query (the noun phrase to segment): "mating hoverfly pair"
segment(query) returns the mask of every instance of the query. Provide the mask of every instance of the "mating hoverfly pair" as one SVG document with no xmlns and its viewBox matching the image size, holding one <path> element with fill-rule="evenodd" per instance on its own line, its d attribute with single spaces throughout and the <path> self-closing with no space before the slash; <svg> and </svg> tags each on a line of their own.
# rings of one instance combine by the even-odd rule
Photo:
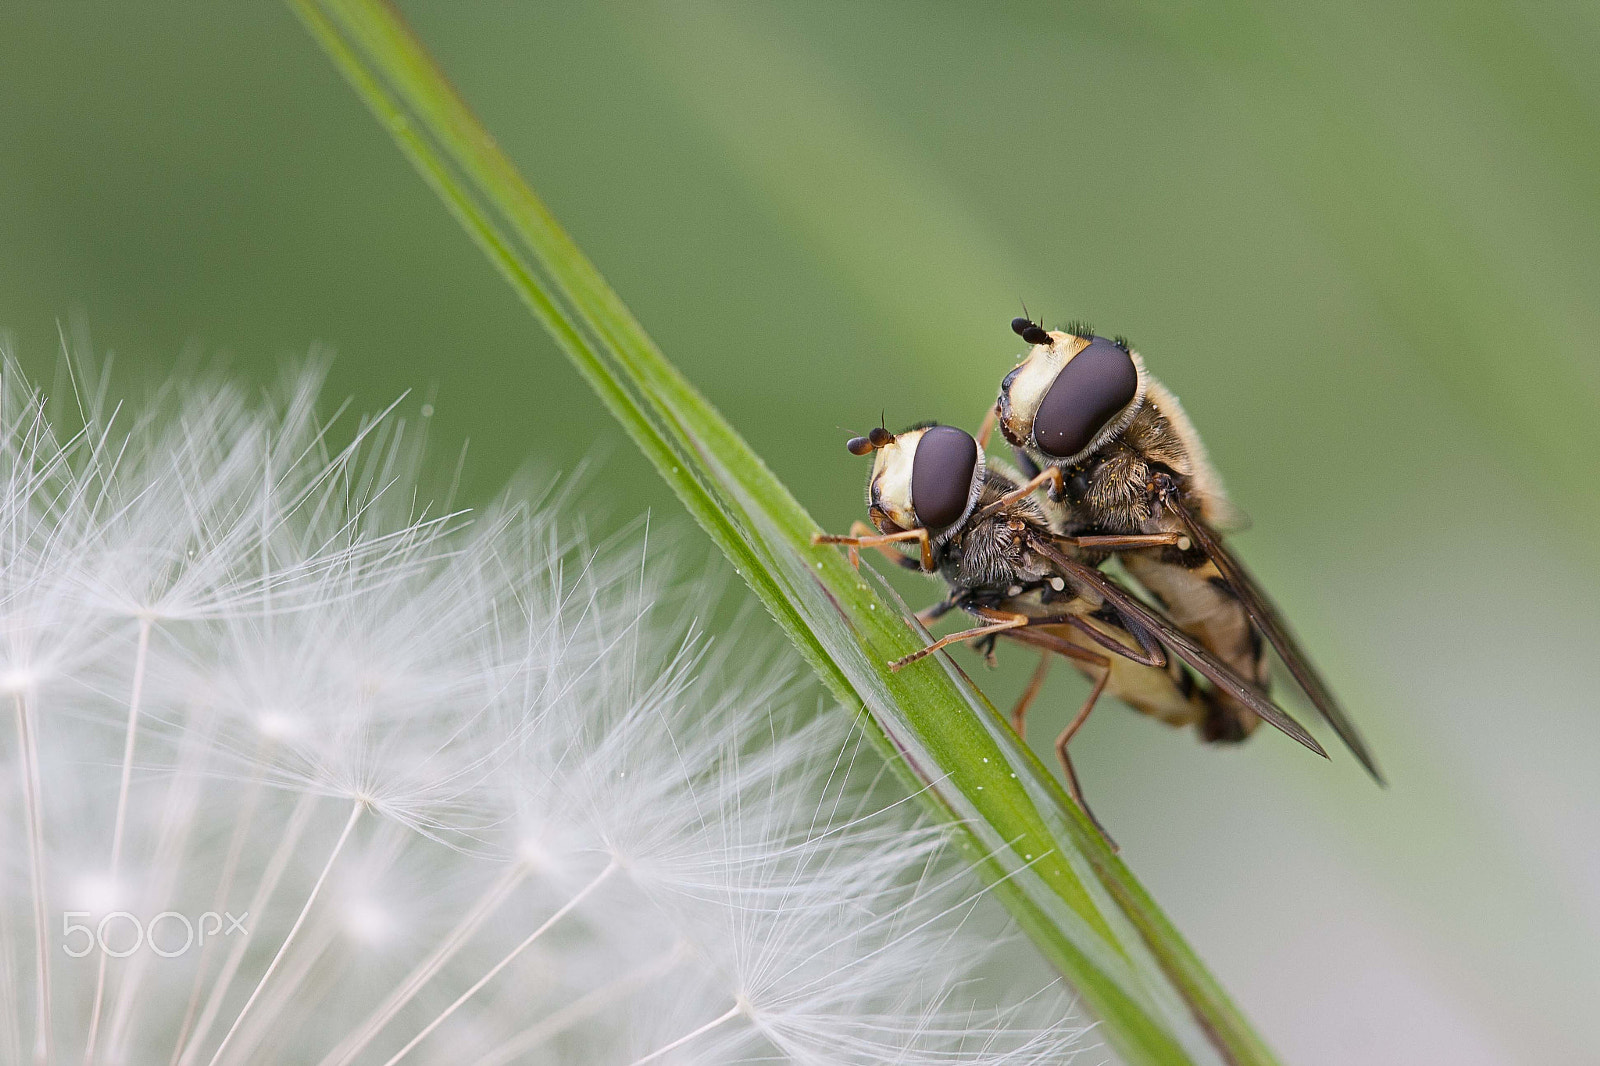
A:
<svg viewBox="0 0 1600 1066">
<path fill-rule="evenodd" d="M 897 670 L 955 643 L 972 640 L 990 656 L 998 636 L 1041 650 L 1041 661 L 1011 717 L 1019 736 L 1054 655 L 1064 656 L 1093 682 L 1092 691 L 1055 743 L 1069 789 L 1089 817 L 1067 747 L 1103 694 L 1174 726 L 1196 725 L 1206 742 L 1241 742 L 1264 720 L 1320 755 L 1327 754 L 1317 741 L 1268 697 L 1269 667 L 1265 645 L 1270 644 L 1312 704 L 1380 785 L 1383 781 L 1370 751 L 1274 606 L 1223 540 L 1233 514 L 1195 430 L 1179 404 L 1125 341 L 1107 339 L 1076 323 L 1059 332 L 1021 317 L 1010 325 L 1030 347 L 1003 383 L 978 438 L 952 426 L 925 422 L 895 435 L 882 426 L 846 445 L 854 455 L 876 454 L 866 490 L 871 528 L 857 520 L 848 536 L 817 534 L 813 542 L 846 545 L 854 563 L 861 547 L 876 548 L 900 565 L 945 579 L 948 597 L 916 616 L 925 625 L 957 607 L 980 621 L 889 665 Z M 985 457 L 986 441 L 996 424 L 1014 449 L 1017 471 Z M 1159 609 L 1100 569 L 1114 555 Z"/>
</svg>

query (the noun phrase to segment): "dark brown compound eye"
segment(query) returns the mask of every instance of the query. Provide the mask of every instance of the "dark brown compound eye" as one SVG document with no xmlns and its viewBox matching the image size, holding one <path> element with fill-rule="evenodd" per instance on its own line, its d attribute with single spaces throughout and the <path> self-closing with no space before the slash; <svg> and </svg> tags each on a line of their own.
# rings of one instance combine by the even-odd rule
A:
<svg viewBox="0 0 1600 1066">
<path fill-rule="evenodd" d="M 1053 457 L 1064 458 L 1075 455 L 1088 446 L 1098 432 L 1132 401 L 1138 389 L 1137 371 L 1129 353 L 1111 340 L 1096 336 L 1059 373 L 1041 401 L 1034 418 L 1033 438 L 1040 450 Z"/>
<path fill-rule="evenodd" d="M 913 510 L 920 525 L 928 529 L 942 529 L 955 523 L 966 510 L 978 460 L 978 449 L 975 439 L 963 430 L 950 426 L 939 425 L 928 428 L 917 443 L 912 469 L 911 492 Z"/>
</svg>

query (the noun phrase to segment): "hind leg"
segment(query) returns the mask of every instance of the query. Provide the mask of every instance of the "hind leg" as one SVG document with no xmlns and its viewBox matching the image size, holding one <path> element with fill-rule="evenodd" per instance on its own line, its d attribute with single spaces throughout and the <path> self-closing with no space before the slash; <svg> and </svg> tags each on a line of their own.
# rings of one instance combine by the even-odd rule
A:
<svg viewBox="0 0 1600 1066">
<path fill-rule="evenodd" d="M 1039 663 L 1030 679 L 1027 687 L 1011 712 L 1011 719 L 1014 730 L 1021 739 L 1026 740 L 1025 729 L 1025 718 L 1029 708 L 1041 690 L 1051 665 L 1051 652 L 1047 651 L 1042 654 Z"/>
<path fill-rule="evenodd" d="M 1114 851 L 1120 850 L 1117 844 L 1087 804 L 1068 752 L 1068 745 L 1087 720 L 1111 677 L 1111 661 L 1105 658 L 1101 673 L 1089 695 L 1074 718 L 1057 738 L 1056 748 L 1070 794 Z"/>
</svg>

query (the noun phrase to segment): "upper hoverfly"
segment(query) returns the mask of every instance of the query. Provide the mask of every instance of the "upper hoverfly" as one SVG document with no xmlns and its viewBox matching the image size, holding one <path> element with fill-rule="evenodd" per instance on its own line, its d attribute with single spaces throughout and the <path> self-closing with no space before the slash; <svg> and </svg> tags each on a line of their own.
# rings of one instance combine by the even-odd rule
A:
<svg viewBox="0 0 1600 1066">
<path fill-rule="evenodd" d="M 879 548 L 906 567 L 942 576 L 950 589 L 947 599 L 917 617 L 925 623 L 955 607 L 976 616 L 982 624 L 944 637 L 889 665 L 896 670 L 956 642 L 1006 637 L 1040 649 L 1046 656 L 1011 717 L 1020 735 L 1027 707 L 1038 691 L 1051 653 L 1064 655 L 1093 680 L 1095 688 L 1055 745 L 1072 795 L 1084 804 L 1066 747 L 1102 693 L 1109 693 L 1143 712 L 1178 726 L 1206 720 L 1213 692 L 1221 692 L 1319 753 L 1325 754 L 1308 733 L 1203 646 L 1094 567 L 1106 551 L 1060 532 L 1042 505 L 1035 488 L 988 463 L 973 436 L 954 427 L 926 422 L 895 435 L 882 427 L 847 442 L 853 455 L 876 454 L 866 491 L 871 528 L 857 521 L 848 536 L 816 534 L 813 542 L 847 545 L 853 560 L 861 547 Z M 1168 657 L 1167 650 L 1214 686 L 1202 691 L 1182 665 Z"/>
<path fill-rule="evenodd" d="M 1013 320 L 1012 329 L 1031 347 L 1005 378 L 981 439 L 995 423 L 1036 474 L 1027 484 L 1048 487 L 1048 497 L 1062 503 L 1069 524 L 1062 531 L 1118 551 L 1125 569 L 1162 604 L 1175 623 L 1241 675 L 1264 690 L 1269 678 L 1263 635 L 1316 708 L 1375 779 L 1383 780 L 1369 749 L 1275 607 L 1218 533 L 1229 525 L 1231 509 L 1194 428 L 1175 397 L 1145 369 L 1142 359 L 1125 341 L 1103 338 L 1085 326 L 1069 325 L 1068 331 L 1049 331 L 1026 317 Z M 1222 712 L 1206 728 L 1211 740 L 1241 740 L 1254 728 L 1256 708 L 1229 695 Z"/>
</svg>

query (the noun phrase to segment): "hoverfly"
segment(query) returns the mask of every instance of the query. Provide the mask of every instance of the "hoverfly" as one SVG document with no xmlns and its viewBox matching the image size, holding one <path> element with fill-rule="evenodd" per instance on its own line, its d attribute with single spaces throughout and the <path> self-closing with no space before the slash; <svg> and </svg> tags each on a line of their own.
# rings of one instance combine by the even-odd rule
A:
<svg viewBox="0 0 1600 1066">
<path fill-rule="evenodd" d="M 1059 535 L 1041 507 L 1033 485 L 1024 485 L 987 462 L 974 437 L 953 426 L 924 423 L 895 435 L 881 427 L 846 444 L 852 455 L 876 454 L 866 489 L 871 527 L 857 521 L 848 536 L 815 534 L 812 542 L 846 545 L 854 563 L 861 547 L 877 548 L 905 567 L 942 576 L 950 589 L 946 600 L 916 616 L 925 624 L 956 607 L 976 616 L 982 624 L 941 638 L 890 665 L 895 671 L 956 642 L 1006 637 L 1040 649 L 1045 655 L 1011 717 L 1020 736 L 1027 710 L 1042 684 L 1051 653 L 1065 656 L 1095 684 L 1088 698 L 1055 743 L 1072 796 L 1088 812 L 1066 749 L 1102 694 L 1110 693 L 1142 712 L 1179 726 L 1206 719 L 1208 696 L 1168 650 L 1220 690 L 1321 755 L 1326 753 L 1300 726 L 1201 645 L 1093 566 L 1106 555 L 1086 555 L 1080 538 Z"/>
<path fill-rule="evenodd" d="M 1025 317 L 1012 321 L 1012 329 L 1031 347 L 1006 377 L 980 438 L 995 424 L 1034 471 L 1028 486 L 1048 486 L 1048 498 L 1063 502 L 1069 523 L 1062 530 L 1119 553 L 1124 568 L 1162 604 L 1175 623 L 1243 677 L 1264 690 L 1269 678 L 1263 635 L 1315 707 L 1376 781 L 1383 780 L 1369 749 L 1269 598 L 1227 547 L 1219 531 L 1230 526 L 1232 511 L 1196 431 L 1175 397 L 1145 369 L 1142 359 L 1124 340 L 1109 340 L 1076 323 L 1064 331 L 1051 331 Z M 1253 707 L 1230 697 L 1207 727 L 1208 740 L 1242 740 L 1257 724 Z"/>
</svg>

